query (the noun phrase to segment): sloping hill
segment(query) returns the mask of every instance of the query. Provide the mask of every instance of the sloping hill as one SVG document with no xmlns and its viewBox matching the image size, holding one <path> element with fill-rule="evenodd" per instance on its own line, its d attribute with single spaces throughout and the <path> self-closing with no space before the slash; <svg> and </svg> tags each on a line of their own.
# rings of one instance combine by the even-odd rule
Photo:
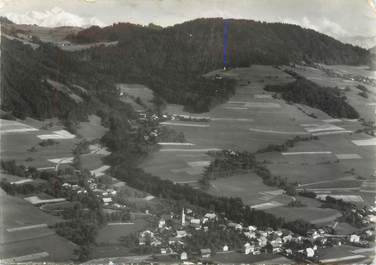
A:
<svg viewBox="0 0 376 265">
<path fill-rule="evenodd" d="M 228 35 L 230 65 L 235 66 L 252 63 L 284 63 L 292 61 L 310 60 L 330 64 L 358 64 L 367 62 L 368 53 L 365 49 L 342 43 L 328 36 L 309 29 L 305 29 L 295 25 L 279 23 L 268 23 L 249 20 L 242 20 L 228 19 L 229 31 Z M 82 42 L 112 41 L 119 40 L 126 46 L 145 39 L 144 35 L 151 35 L 160 39 L 154 43 L 149 43 L 151 49 L 165 47 L 164 52 L 174 52 L 166 48 L 167 43 L 172 42 L 180 52 L 191 52 L 195 54 L 206 55 L 202 60 L 208 60 L 207 56 L 216 55 L 211 60 L 219 59 L 220 64 L 222 62 L 223 46 L 224 20 L 220 18 L 212 18 L 208 19 L 198 19 L 162 29 L 153 27 L 148 27 L 127 23 L 120 23 L 102 28 L 95 26 L 81 31 L 68 37 L 71 41 Z"/>
<path fill-rule="evenodd" d="M 73 55 L 62 51 L 52 45 L 39 42 L 39 48 L 33 48 L 29 45 L 25 45 L 21 41 L 8 39 L 7 37 L 2 37 L 1 62 L 1 110 L 14 115 L 19 118 L 30 117 L 38 119 L 43 119 L 53 117 L 57 117 L 64 120 L 80 120 L 86 118 L 88 114 L 100 110 L 105 110 L 121 104 L 118 100 L 118 93 L 110 77 L 101 74 L 91 65 L 87 63 L 77 61 Z"/>
<path fill-rule="evenodd" d="M 126 82 L 141 83 L 150 87 L 155 92 L 170 102 L 184 104 L 194 111 L 206 111 L 205 105 L 214 105 L 213 98 L 220 99 L 228 97 L 232 90 L 226 84 L 219 90 L 200 80 L 200 76 L 209 71 L 223 67 L 224 25 L 224 20 L 220 18 L 211 19 L 198 19 L 163 29 L 124 23 L 115 24 L 106 28 L 91 27 L 69 37 L 70 41 L 80 42 L 119 41 L 118 46 L 108 47 L 99 47 L 81 52 L 81 57 L 91 61 L 99 67 L 104 73 L 113 75 L 118 82 Z M 354 46 L 342 43 L 332 38 L 314 31 L 302 28 L 298 26 L 278 23 L 264 23 L 247 20 L 235 20 L 231 19 L 227 21 L 229 27 L 228 38 L 228 67 L 243 67 L 252 64 L 287 64 L 291 62 L 311 61 L 329 64 L 364 64 L 369 62 L 369 51 Z"/>
</svg>

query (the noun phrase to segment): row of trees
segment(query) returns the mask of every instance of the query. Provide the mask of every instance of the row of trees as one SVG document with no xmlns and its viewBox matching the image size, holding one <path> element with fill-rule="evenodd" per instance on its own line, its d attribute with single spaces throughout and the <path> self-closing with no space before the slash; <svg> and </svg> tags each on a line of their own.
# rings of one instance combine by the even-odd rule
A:
<svg viewBox="0 0 376 265">
<path fill-rule="evenodd" d="M 361 215 L 357 206 L 349 202 L 346 202 L 340 199 L 336 199 L 330 196 L 326 196 L 326 197 L 323 204 L 322 205 L 323 208 L 331 208 L 339 210 L 342 214 L 341 220 L 342 219 L 352 225 L 359 228 L 364 227 L 364 216 L 366 212 L 366 209 L 360 210 L 364 213 L 362 214 Z"/>
<path fill-rule="evenodd" d="M 294 138 L 286 140 L 284 143 L 280 144 L 270 144 L 264 148 L 257 150 L 256 154 L 257 153 L 277 152 L 285 152 L 290 148 L 294 147 L 298 142 L 314 140 L 318 140 L 318 137 L 316 136 L 309 136 L 305 137 L 301 136 L 295 136 Z"/>
<path fill-rule="evenodd" d="M 224 150 L 217 152 L 210 152 L 209 154 L 215 158 L 206 168 L 200 181 L 201 187 L 207 190 L 210 186 L 210 180 L 219 177 L 227 177 L 252 171 L 256 173 L 260 177 L 266 185 L 278 187 L 285 190 L 287 194 L 294 196 L 296 193 L 296 189 L 297 183 L 288 183 L 287 178 L 283 178 L 280 176 L 274 176 L 266 166 L 265 163 L 257 161 L 254 154 L 246 151 L 242 152 Z M 280 145 L 271 145 L 259 152 L 265 152 L 279 150 L 295 144 L 295 142 L 303 140 L 304 138 L 300 137 L 289 140 L 285 143 Z"/>
</svg>

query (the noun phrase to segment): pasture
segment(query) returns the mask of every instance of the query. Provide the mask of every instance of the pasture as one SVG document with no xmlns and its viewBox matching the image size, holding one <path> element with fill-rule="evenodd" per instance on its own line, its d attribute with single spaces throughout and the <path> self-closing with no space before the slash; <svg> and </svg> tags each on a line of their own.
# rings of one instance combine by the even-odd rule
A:
<svg viewBox="0 0 376 265">
<path fill-rule="evenodd" d="M 77 130 L 77 134 L 90 141 L 97 139 L 99 139 L 106 133 L 108 129 L 102 126 L 101 122 L 101 118 L 95 115 L 91 115 L 88 117 L 88 121 L 79 123 L 79 127 Z"/>
<path fill-rule="evenodd" d="M 363 253 L 355 254 L 352 252 L 361 249 L 353 246 L 344 245 L 340 245 L 342 246 L 337 246 L 330 248 L 323 248 L 318 250 L 318 253 L 320 257 L 320 261 L 324 263 L 330 264 L 344 262 L 348 262 L 345 264 L 351 264 L 358 263 L 356 264 L 364 263 L 360 261 L 365 259 L 366 253 Z"/>
<path fill-rule="evenodd" d="M 288 221 L 293 221 L 300 218 L 308 222 L 319 225 L 324 225 L 333 223 L 337 218 L 341 216 L 341 213 L 336 210 L 332 209 L 315 207 L 308 206 L 304 207 L 293 207 L 283 206 L 281 207 L 276 207 L 265 209 L 265 211 L 273 214 L 279 217 L 281 217 Z"/>
<path fill-rule="evenodd" d="M 106 226 L 99 230 L 98 235 L 96 239 L 96 242 L 100 244 L 119 244 L 119 239 L 120 237 L 129 235 L 133 233 L 138 232 L 145 228 L 146 228 L 148 223 L 144 219 L 138 218 L 138 219 L 131 221 L 128 223 L 110 224 L 110 223 L 106 225 Z"/>
<path fill-rule="evenodd" d="M 255 205 L 268 202 L 272 200 L 278 199 L 282 199 L 280 195 L 279 189 L 270 187 L 263 184 L 262 179 L 253 173 L 248 173 L 229 177 L 219 178 L 211 181 L 211 186 L 208 192 L 211 194 L 218 196 L 233 197 L 238 197 L 242 199 L 245 204 L 250 205 Z"/>
</svg>

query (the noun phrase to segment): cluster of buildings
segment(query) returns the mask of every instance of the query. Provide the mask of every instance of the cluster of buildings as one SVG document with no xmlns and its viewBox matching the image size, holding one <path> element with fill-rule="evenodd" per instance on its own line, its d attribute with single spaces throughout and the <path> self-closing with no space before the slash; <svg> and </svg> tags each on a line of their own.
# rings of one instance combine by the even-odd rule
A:
<svg viewBox="0 0 376 265">
<path fill-rule="evenodd" d="M 347 235 L 335 235 L 329 234 L 333 231 L 330 227 L 308 230 L 306 236 L 302 236 L 295 234 L 288 230 L 284 229 L 273 230 L 272 228 L 260 229 L 255 226 L 244 226 L 241 224 L 227 221 L 219 217 L 214 213 L 207 213 L 199 216 L 189 209 L 183 209 L 181 215 L 174 216 L 174 214 L 162 216 L 159 220 L 156 228 L 153 232 L 149 230 L 145 230 L 139 234 L 139 245 L 149 245 L 153 247 L 159 247 L 161 255 L 178 255 L 181 261 L 185 261 L 193 257 L 209 258 L 213 253 L 213 251 L 224 253 L 229 252 L 237 252 L 246 255 L 259 255 L 266 252 L 276 254 L 280 254 L 295 259 L 309 261 L 318 261 L 317 249 L 328 247 L 335 245 L 349 244 L 364 247 L 369 247 L 368 242 L 363 239 L 366 237 L 357 234 Z M 231 242 L 224 243 L 216 249 L 204 248 L 200 249 L 199 253 L 189 253 L 186 249 L 186 238 L 191 236 L 192 230 L 201 231 L 204 233 L 213 227 L 213 225 L 240 234 L 243 241 L 243 247 L 236 249 L 231 249 Z M 365 234 L 372 236 L 374 232 L 368 229 Z"/>
<path fill-rule="evenodd" d="M 99 187 L 103 186 L 105 185 L 98 184 L 98 179 L 92 176 L 87 179 L 87 187 L 82 187 L 78 184 L 78 180 L 74 181 L 65 182 L 62 184 L 62 188 L 72 193 L 74 193 L 78 195 L 82 194 L 83 195 L 87 194 L 89 190 L 95 194 L 97 198 L 99 198 L 102 202 L 104 206 L 107 206 L 111 208 L 117 209 L 121 209 L 126 208 L 126 206 L 122 204 L 116 203 L 115 204 L 114 199 L 118 193 L 116 189 L 114 189 L 114 187 L 105 188 L 105 189 Z"/>
</svg>

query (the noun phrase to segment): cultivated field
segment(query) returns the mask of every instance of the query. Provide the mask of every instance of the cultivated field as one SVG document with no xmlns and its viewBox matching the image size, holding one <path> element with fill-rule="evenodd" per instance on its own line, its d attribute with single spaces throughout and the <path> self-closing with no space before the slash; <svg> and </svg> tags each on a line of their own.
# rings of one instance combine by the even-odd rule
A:
<svg viewBox="0 0 376 265">
<path fill-rule="evenodd" d="M 33 206 L 21 198 L 10 196 L 0 189 L 0 200 L 2 204 L 1 217 L 2 223 L 0 237 L 0 257 L 4 259 L 26 256 L 20 259 L 15 260 L 19 262 L 32 260 L 35 261 L 65 261 L 72 259 L 74 245 L 70 242 L 56 235 L 55 232 L 47 227 L 61 221 L 61 219 L 55 216 L 49 215 L 43 212 L 38 208 Z M 37 255 L 43 252 L 46 253 L 42 255 Z"/>
<path fill-rule="evenodd" d="M 54 162 L 47 161 L 50 159 L 58 159 L 64 157 L 70 157 L 75 146 L 75 145 L 79 140 L 75 136 L 64 130 L 64 129 L 56 120 L 48 120 L 41 122 L 30 119 L 26 119 L 25 121 L 17 121 L 25 127 L 32 127 L 38 129 L 33 131 L 13 132 L 9 132 L 2 134 L 1 141 L 1 157 L 5 160 L 14 160 L 18 163 L 27 166 L 32 166 L 37 168 L 54 166 Z M 53 144 L 45 146 L 38 145 L 43 141 L 48 139 L 53 139 Z"/>
<path fill-rule="evenodd" d="M 187 183 L 196 186 L 205 167 L 193 167 L 211 159 L 204 152 L 210 149 L 222 149 L 245 150 L 253 152 L 270 144 L 280 144 L 296 136 L 318 136 L 317 140 L 299 142 L 284 152 L 270 152 L 257 155 L 258 160 L 267 162 L 266 166 L 273 174 L 299 184 L 301 189 L 311 189 L 324 194 L 342 195 L 346 198 L 357 198 L 357 203 L 374 204 L 375 179 L 371 177 L 376 171 L 376 150 L 373 144 L 374 138 L 356 131 L 363 127 L 358 120 L 335 119 L 323 112 L 304 105 L 288 104 L 282 100 L 274 98 L 262 89 L 266 84 L 282 84 L 293 81 L 292 77 L 275 68 L 267 66 L 253 66 L 249 68 L 233 69 L 227 72 L 216 71 L 207 75 L 221 74 L 230 76 L 238 80 L 238 84 L 235 95 L 227 102 L 214 108 L 210 112 L 196 115 L 208 117 L 211 121 L 196 123 L 192 122 L 172 121 L 166 122 L 164 126 L 172 126 L 175 130 L 183 132 L 187 140 L 192 146 L 162 146 L 160 151 L 151 155 L 143 165 L 144 170 L 179 183 Z M 286 207 L 290 199 L 280 196 L 265 196 L 265 192 L 276 189 L 264 185 L 258 176 L 242 175 L 211 181 L 210 193 L 217 195 L 234 196 L 242 198 L 245 203 L 273 213 L 291 220 L 303 217 L 308 221 L 319 224 L 333 224 L 336 218 L 341 215 L 338 211 L 320 208 L 320 203 L 303 207 Z M 293 70 L 321 85 L 342 87 L 351 86 L 346 95 L 362 117 L 368 119 L 371 113 L 374 117 L 373 91 L 368 100 L 358 95 L 358 89 L 353 87 L 359 83 L 327 76 L 323 71 L 308 67 L 302 67 Z M 165 111 L 170 114 L 189 114 L 184 112 L 181 106 L 169 104 Z M 316 114 L 316 119 L 303 112 Z"/>
</svg>

